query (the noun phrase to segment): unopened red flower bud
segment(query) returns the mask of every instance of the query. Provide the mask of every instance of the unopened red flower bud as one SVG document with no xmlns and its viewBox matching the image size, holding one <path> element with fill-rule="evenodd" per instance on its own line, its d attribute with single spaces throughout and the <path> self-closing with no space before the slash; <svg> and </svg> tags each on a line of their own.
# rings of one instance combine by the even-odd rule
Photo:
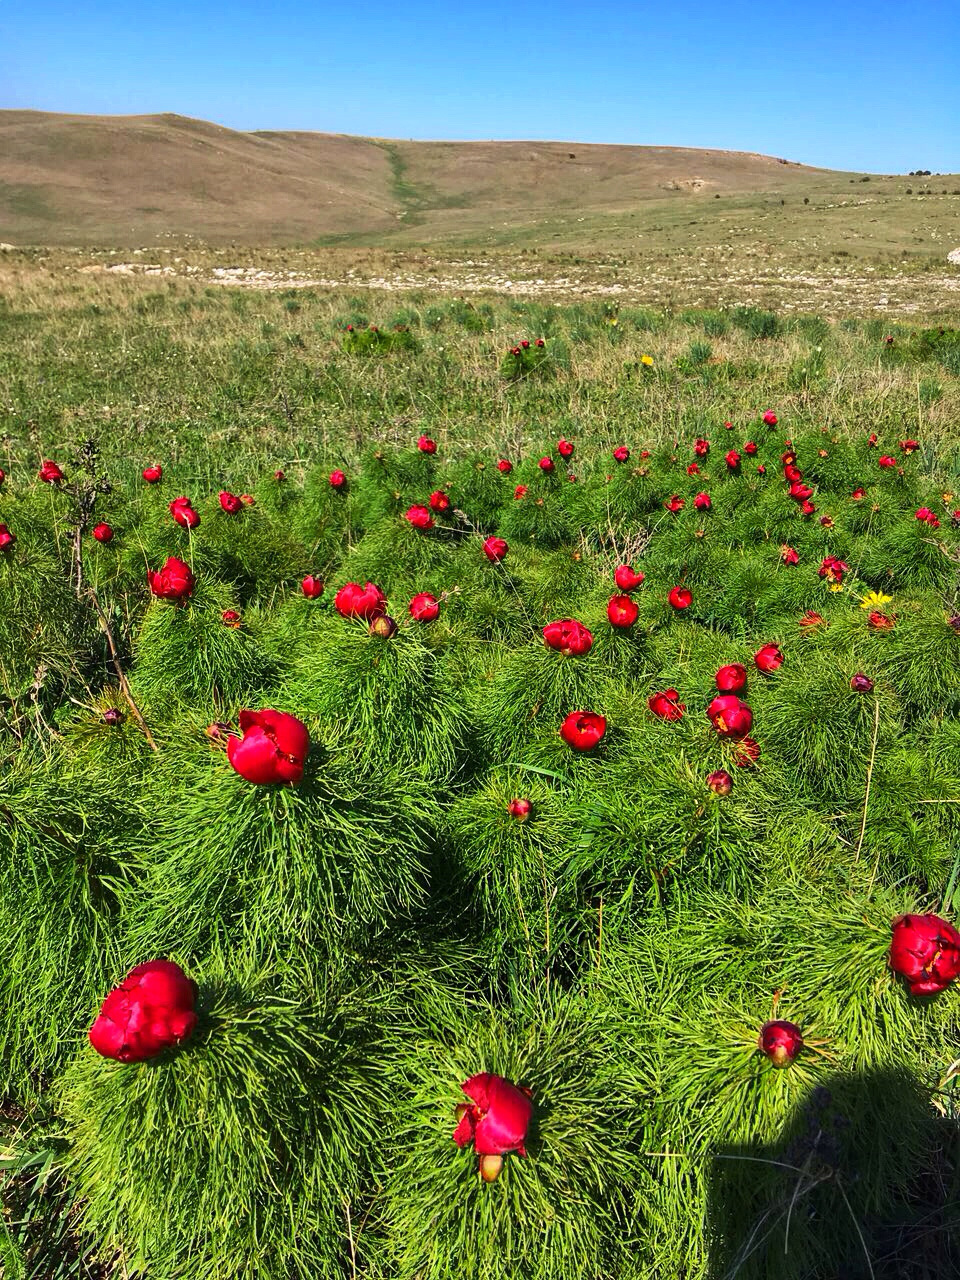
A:
<svg viewBox="0 0 960 1280">
<path fill-rule="evenodd" d="M 5 523 L 0 523 L 0 552 L 12 548 L 16 541 L 16 535 L 11 532 Z"/>
<path fill-rule="evenodd" d="M 303 595 L 309 599 L 313 599 L 319 597 L 324 592 L 324 580 L 313 575 L 306 575 L 301 582 L 301 588 Z"/>
<path fill-rule="evenodd" d="M 777 415 L 768 409 L 763 415 L 762 419 L 765 425 L 772 427 L 777 425 L 778 421 Z"/>
<path fill-rule="evenodd" d="M 734 470 L 741 464 L 741 456 L 738 451 L 731 449 L 725 456 L 726 465 L 727 465 L 729 469 Z"/>
<path fill-rule="evenodd" d="M 688 588 L 681 586 L 676 586 L 670 592 L 668 598 L 670 605 L 677 610 L 683 610 L 689 607 L 692 603 L 692 593 Z"/>
<path fill-rule="evenodd" d="M 760 671 L 766 674 L 771 674 L 779 669 L 784 661 L 784 655 L 776 644 L 765 644 L 754 655 L 754 663 Z"/>
<path fill-rule="evenodd" d="M 100 522 L 92 529 L 92 537 L 99 542 L 104 543 L 111 541 L 114 536 L 114 531 L 108 523 Z"/>
<path fill-rule="evenodd" d="M 509 814 L 519 822 L 525 822 L 529 817 L 532 811 L 532 804 L 530 800 L 526 798 L 514 798 L 509 802 L 508 809 Z"/>
<path fill-rule="evenodd" d="M 608 604 L 607 611 L 608 620 L 612 626 L 621 629 L 630 628 L 636 621 L 639 611 L 638 605 L 627 595 L 619 595 L 611 598 Z"/>
<path fill-rule="evenodd" d="M 513 466 L 512 462 L 506 459 L 500 459 L 497 463 L 497 467 L 500 472 L 504 474 L 509 474 L 512 472 Z"/>
<path fill-rule="evenodd" d="M 391 639 L 397 630 L 397 624 L 394 619 L 385 614 L 378 614 L 371 619 L 369 626 L 369 632 L 371 636 L 375 636 L 384 639 Z"/>
<path fill-rule="evenodd" d="M 557 445 L 557 450 L 561 457 L 565 459 L 569 458 L 574 453 L 574 445 L 569 441 L 562 437 Z"/>
<path fill-rule="evenodd" d="M 758 1042 L 758 1048 L 771 1062 L 774 1067 L 781 1069 L 790 1065 L 795 1059 L 803 1048 L 803 1037 L 799 1027 L 794 1023 L 784 1020 L 773 1020 L 764 1024 L 760 1031 Z"/>
<path fill-rule="evenodd" d="M 723 693 L 734 693 L 739 692 L 745 688 L 747 680 L 747 671 L 745 665 L 738 663 L 724 665 L 717 672 L 715 678 L 716 688 Z"/>
<path fill-rule="evenodd" d="M 431 593 L 423 592 L 417 594 L 410 600 L 408 608 L 411 616 L 415 621 L 426 622 L 435 620 L 440 610 L 440 603 Z"/>
<path fill-rule="evenodd" d="M 868 693 L 872 691 L 874 687 L 874 681 L 862 673 L 857 673 L 851 679 L 850 686 L 853 691 L 861 693 Z"/>
<path fill-rule="evenodd" d="M 180 497 L 169 503 L 169 510 L 174 520 L 183 527 L 192 530 L 200 525 L 200 516 L 192 507 L 189 497 Z"/>
<path fill-rule="evenodd" d="M 162 477 L 162 468 L 159 464 L 144 468 L 142 471 L 142 478 L 149 484 L 154 484 L 160 481 Z"/>
<path fill-rule="evenodd" d="M 329 483 L 332 488 L 337 491 L 343 490 L 346 486 L 347 480 L 345 473 L 338 469 L 331 472 L 329 476 Z"/>
<path fill-rule="evenodd" d="M 622 591 L 630 593 L 643 583 L 645 575 L 641 572 L 635 572 L 630 565 L 622 565 L 617 567 L 614 574 L 615 585 Z"/>
<path fill-rule="evenodd" d="M 483 550 L 488 559 L 497 564 L 504 559 L 509 549 L 508 543 L 504 539 L 493 536 L 486 538 L 483 544 Z"/>
<path fill-rule="evenodd" d="M 224 624 L 234 629 L 238 629 L 241 624 L 241 615 L 237 611 L 228 609 L 222 612 L 221 617 Z"/>
<path fill-rule="evenodd" d="M 712 505 L 712 501 L 710 495 L 705 492 L 699 492 L 694 499 L 694 506 L 697 511 L 707 511 L 711 509 Z"/>
<path fill-rule="evenodd" d="M 670 721 L 677 721 L 682 719 L 686 704 L 679 702 L 679 692 L 674 688 L 670 688 L 664 691 L 653 694 L 648 699 L 648 706 L 652 713 L 658 718 Z"/>
<path fill-rule="evenodd" d="M 428 531 L 434 527 L 434 521 L 427 507 L 419 505 L 413 505 L 404 513 L 404 517 L 413 527 L 424 531 Z"/>
<path fill-rule="evenodd" d="M 422 452 L 429 455 L 435 454 L 437 450 L 437 446 L 435 441 L 425 435 L 421 435 L 418 439 L 417 444 L 417 448 Z"/>
<path fill-rule="evenodd" d="M 274 477 L 277 482 L 283 482 L 285 479 L 285 472 L 281 469 L 277 469 L 274 474 Z"/>
<path fill-rule="evenodd" d="M 111 707 L 104 710 L 103 715 L 103 719 L 104 723 L 110 726 L 117 726 L 122 723 L 124 716 L 122 711 L 119 708 Z"/>
<path fill-rule="evenodd" d="M 46 483 L 53 484 L 57 484 L 61 483 L 65 480 L 65 476 L 61 469 L 56 463 L 51 460 L 44 460 L 39 471 L 39 478 Z"/>
<path fill-rule="evenodd" d="M 552 459 L 548 456 L 544 456 L 539 460 L 538 465 L 541 470 L 547 473 L 551 472 L 555 469 L 555 465 Z"/>
<path fill-rule="evenodd" d="M 719 796 L 726 796 L 730 794 L 733 788 L 733 778 L 727 771 L 722 769 L 713 772 L 707 776 L 706 782 L 709 789 L 715 794 Z"/>
</svg>

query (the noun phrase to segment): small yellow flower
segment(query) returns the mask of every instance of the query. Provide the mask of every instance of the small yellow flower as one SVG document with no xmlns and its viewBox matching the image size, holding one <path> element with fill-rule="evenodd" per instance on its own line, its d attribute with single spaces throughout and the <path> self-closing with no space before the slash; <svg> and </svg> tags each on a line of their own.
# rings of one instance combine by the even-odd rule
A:
<svg viewBox="0 0 960 1280">
<path fill-rule="evenodd" d="M 864 596 L 860 604 L 860 608 L 864 610 L 872 610 L 881 608 L 892 600 L 892 597 L 879 592 L 873 591 Z"/>
<path fill-rule="evenodd" d="M 608 323 L 613 326 L 616 326 L 618 323 L 618 318 L 615 316 L 609 318 Z"/>
<path fill-rule="evenodd" d="M 841 582 L 834 582 L 828 584 L 828 590 L 832 592 L 842 592 L 845 588 Z"/>
<path fill-rule="evenodd" d="M 641 363 L 649 367 L 652 367 L 654 363 L 653 357 L 648 354 L 643 354 L 641 357 Z"/>
<path fill-rule="evenodd" d="M 948 503 L 953 501 L 954 495 L 952 492 L 946 492 L 942 494 L 943 501 Z"/>
</svg>

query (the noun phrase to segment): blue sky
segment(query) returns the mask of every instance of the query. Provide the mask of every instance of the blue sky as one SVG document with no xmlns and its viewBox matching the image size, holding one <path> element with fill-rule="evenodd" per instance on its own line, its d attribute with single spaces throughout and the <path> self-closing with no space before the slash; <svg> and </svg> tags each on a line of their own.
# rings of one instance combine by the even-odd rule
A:
<svg viewBox="0 0 960 1280">
<path fill-rule="evenodd" d="M 177 112 L 241 129 L 309 129 L 397 138 L 516 138 L 695 146 L 755 150 L 812 164 L 877 172 L 960 171 L 960 7 L 955 0 L 892 4 L 885 0 L 811 0 L 806 4 L 612 3 L 454 4 L 421 0 L 265 3 L 140 5 L 124 2 L 43 0 L 9 7 L 0 22 L 0 106 L 99 114 Z"/>
</svg>

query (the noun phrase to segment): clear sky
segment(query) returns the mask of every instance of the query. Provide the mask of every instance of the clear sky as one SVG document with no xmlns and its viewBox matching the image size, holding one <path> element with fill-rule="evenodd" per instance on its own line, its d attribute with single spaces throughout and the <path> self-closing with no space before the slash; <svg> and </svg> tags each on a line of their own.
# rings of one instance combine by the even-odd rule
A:
<svg viewBox="0 0 960 1280">
<path fill-rule="evenodd" d="M 148 5 L 125 0 L 11 0 L 0 19 L 0 106 L 95 114 L 181 113 L 240 129 L 305 129 L 398 138 L 510 138 L 698 146 L 758 151 L 812 164 L 877 172 L 960 171 L 960 3 L 956 0 L 809 0 L 804 4 L 682 1 L 589 3 L 466 4 L 439 0 L 342 0 L 215 3 L 211 0 Z"/>
</svg>

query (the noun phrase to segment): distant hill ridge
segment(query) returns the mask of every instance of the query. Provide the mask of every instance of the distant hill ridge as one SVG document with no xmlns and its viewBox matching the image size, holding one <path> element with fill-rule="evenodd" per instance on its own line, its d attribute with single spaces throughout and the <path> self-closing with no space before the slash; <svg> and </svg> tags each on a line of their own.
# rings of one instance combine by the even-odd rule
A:
<svg viewBox="0 0 960 1280">
<path fill-rule="evenodd" d="M 791 191 L 825 171 L 754 153 L 685 148 L 525 141 L 402 141 L 303 131 L 236 131 L 204 121 L 168 114 L 122 117 L 78 116 L 9 109 L 0 113 L 0 239 L 17 244 L 136 245 L 192 236 L 213 243 L 306 243 L 334 238 L 370 243 L 465 238 L 491 222 L 527 224 L 565 212 L 615 212 L 655 197 Z"/>
</svg>

